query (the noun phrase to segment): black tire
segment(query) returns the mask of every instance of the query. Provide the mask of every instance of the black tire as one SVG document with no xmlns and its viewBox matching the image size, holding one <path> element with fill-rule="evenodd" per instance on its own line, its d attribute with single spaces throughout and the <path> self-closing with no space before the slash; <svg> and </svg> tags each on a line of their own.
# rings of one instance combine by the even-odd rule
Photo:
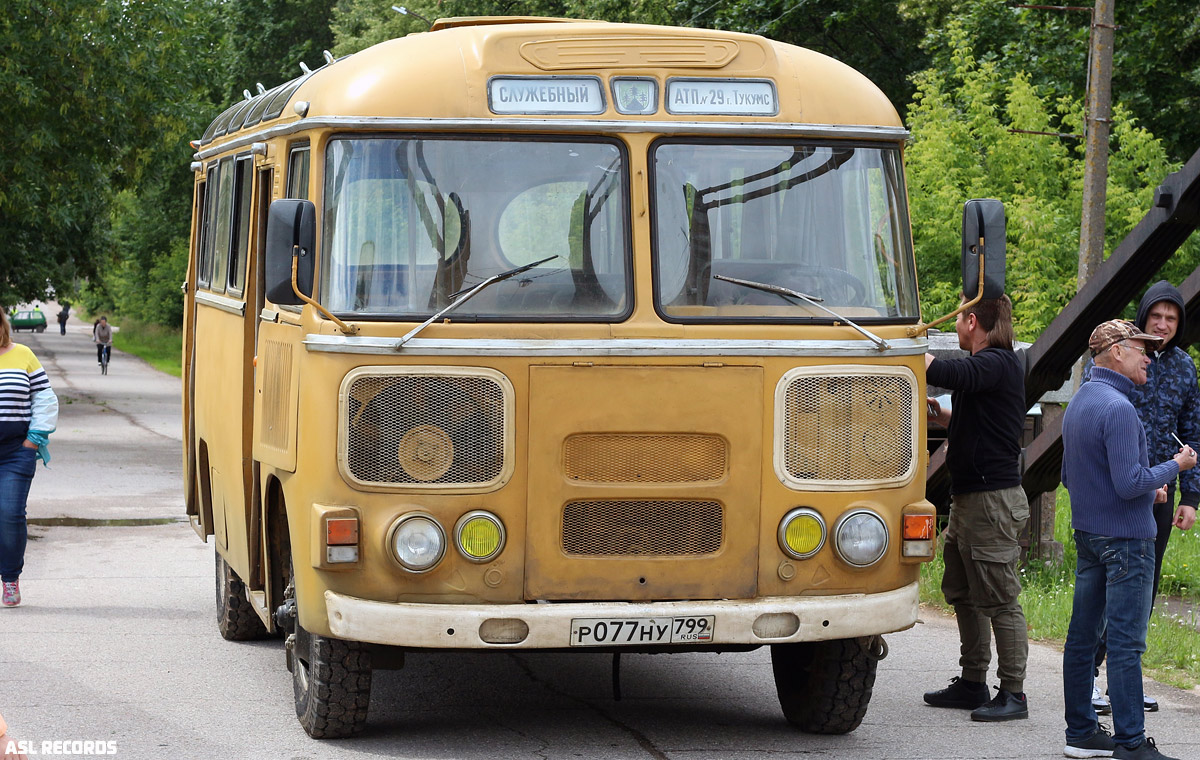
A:
<svg viewBox="0 0 1200 760">
<path fill-rule="evenodd" d="M 371 683 L 371 666 L 369 649 L 361 642 L 347 641 L 309 633 L 297 624 L 292 669 L 296 715 L 305 730 L 312 738 L 325 739 L 349 737 L 360 733 L 365 726 L 369 707 Z"/>
<path fill-rule="evenodd" d="M 849 639 L 772 645 L 772 665 L 779 701 L 788 722 L 805 732 L 820 734 L 845 734 L 858 727 L 865 716 L 875 681 L 877 663 L 885 651 L 881 636 Z"/>
<path fill-rule="evenodd" d="M 219 553 L 215 551 L 216 561 L 216 607 L 218 628 L 224 639 L 232 641 L 247 641 L 265 638 L 268 634 L 266 627 L 246 597 L 245 587 L 242 581 Z"/>
<path fill-rule="evenodd" d="M 41 333 L 45 331 L 45 326 L 40 326 L 36 328 L 36 333 Z"/>
</svg>

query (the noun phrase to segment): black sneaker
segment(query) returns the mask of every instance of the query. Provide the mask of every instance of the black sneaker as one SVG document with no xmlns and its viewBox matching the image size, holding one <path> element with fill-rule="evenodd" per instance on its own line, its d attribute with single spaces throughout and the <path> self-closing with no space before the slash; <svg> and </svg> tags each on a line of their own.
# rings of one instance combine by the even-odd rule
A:
<svg viewBox="0 0 1200 760">
<path fill-rule="evenodd" d="M 987 703 L 989 694 L 987 684 L 980 682 L 971 681 L 958 677 L 953 677 L 949 687 L 939 690 L 924 693 L 924 701 L 933 706 L 973 710 Z"/>
<path fill-rule="evenodd" d="M 1158 701 L 1154 698 L 1149 696 L 1144 696 L 1144 712 L 1157 712 L 1159 709 Z"/>
<path fill-rule="evenodd" d="M 1120 758 L 1124 760 L 1178 760 L 1167 756 L 1158 751 L 1153 738 L 1146 737 L 1142 743 L 1136 747 L 1132 748 L 1117 746 L 1113 755 L 1113 759 Z"/>
<path fill-rule="evenodd" d="M 1024 693 L 1016 694 L 999 688 L 996 696 L 982 706 L 972 711 L 971 719 L 976 721 L 995 722 L 1028 718 L 1028 706 L 1026 697 Z"/>
<path fill-rule="evenodd" d="M 1108 730 L 1103 726 L 1098 726 L 1096 731 L 1087 739 L 1074 741 L 1068 741 L 1064 749 L 1064 756 L 1070 758 L 1105 758 L 1113 756 L 1116 746 Z"/>
</svg>

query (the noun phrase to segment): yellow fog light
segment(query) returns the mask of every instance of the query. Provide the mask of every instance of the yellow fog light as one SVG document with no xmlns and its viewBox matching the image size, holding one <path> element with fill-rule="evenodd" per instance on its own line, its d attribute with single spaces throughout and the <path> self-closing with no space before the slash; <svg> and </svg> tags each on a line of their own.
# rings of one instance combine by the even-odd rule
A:
<svg viewBox="0 0 1200 760">
<path fill-rule="evenodd" d="M 803 559 L 813 556 L 822 548 L 826 539 L 826 525 L 818 512 L 808 508 L 797 508 L 789 512 L 780 523 L 778 537 L 780 548 L 792 558 Z"/>
<path fill-rule="evenodd" d="M 461 516 L 455 527 L 455 542 L 461 554 L 469 560 L 476 562 L 486 562 L 497 556 L 503 548 L 505 540 L 505 533 L 503 525 L 499 518 L 489 512 L 481 511 L 474 511 Z"/>
</svg>

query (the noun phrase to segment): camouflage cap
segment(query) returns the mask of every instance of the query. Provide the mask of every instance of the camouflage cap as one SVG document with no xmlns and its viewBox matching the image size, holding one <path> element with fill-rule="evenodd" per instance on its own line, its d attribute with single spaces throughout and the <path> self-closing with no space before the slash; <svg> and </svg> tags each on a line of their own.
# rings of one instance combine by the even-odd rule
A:
<svg viewBox="0 0 1200 760">
<path fill-rule="evenodd" d="M 1126 340 L 1135 339 L 1145 341 L 1149 349 L 1158 349 L 1163 342 L 1163 337 L 1143 333 L 1134 323 L 1121 319 L 1113 319 L 1096 326 L 1089 339 L 1089 347 L 1093 356 L 1097 355 L 1113 345 Z"/>
</svg>

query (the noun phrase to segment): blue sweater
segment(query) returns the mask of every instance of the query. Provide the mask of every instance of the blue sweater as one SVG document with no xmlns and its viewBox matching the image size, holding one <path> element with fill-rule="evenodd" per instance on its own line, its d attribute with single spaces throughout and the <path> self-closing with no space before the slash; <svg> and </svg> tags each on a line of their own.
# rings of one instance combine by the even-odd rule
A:
<svg viewBox="0 0 1200 760">
<path fill-rule="evenodd" d="M 1084 383 L 1069 404 L 1063 420 L 1063 453 L 1062 480 L 1071 497 L 1073 528 L 1093 534 L 1121 538 L 1154 539 L 1157 533 L 1152 511 L 1155 490 L 1175 478 L 1179 472 L 1177 463 L 1172 459 L 1149 468 L 1146 437 L 1136 411 L 1129 398 L 1134 388 L 1133 382 L 1121 374 L 1103 367 L 1094 367 L 1090 382 Z"/>
</svg>

